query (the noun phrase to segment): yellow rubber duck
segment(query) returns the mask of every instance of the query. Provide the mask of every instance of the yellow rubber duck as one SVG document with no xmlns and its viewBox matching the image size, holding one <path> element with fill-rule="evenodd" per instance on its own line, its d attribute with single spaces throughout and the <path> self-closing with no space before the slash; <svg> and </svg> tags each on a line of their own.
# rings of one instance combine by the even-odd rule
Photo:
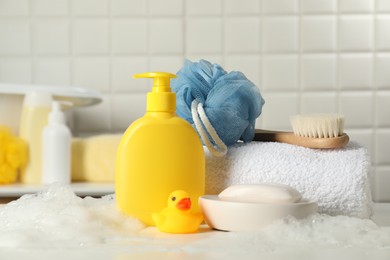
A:
<svg viewBox="0 0 390 260">
<path fill-rule="evenodd" d="M 203 219 L 202 213 L 190 213 L 191 205 L 191 200 L 189 196 L 185 191 L 181 190 L 176 190 L 170 194 L 167 203 L 167 207 L 163 209 L 160 213 L 156 213 L 152 214 L 152 218 L 155 223 L 156 227 L 162 232 L 178 234 L 189 233 L 193 233 L 197 231 Z"/>
</svg>

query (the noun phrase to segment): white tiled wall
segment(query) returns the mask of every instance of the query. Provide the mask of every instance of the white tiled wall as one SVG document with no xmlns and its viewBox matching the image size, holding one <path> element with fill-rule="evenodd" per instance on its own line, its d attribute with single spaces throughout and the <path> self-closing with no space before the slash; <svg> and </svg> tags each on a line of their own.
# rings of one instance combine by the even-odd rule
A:
<svg viewBox="0 0 390 260">
<path fill-rule="evenodd" d="M 282 129 L 290 129 L 288 117 L 296 113 L 325 112 L 340 112 L 346 115 L 346 130 L 353 140 L 359 141 L 369 149 L 372 159 L 374 198 L 378 201 L 390 201 L 390 82 L 390 0 L 140 0 L 0 0 L 0 82 L 63 85 L 77 85 L 99 89 L 104 95 L 104 100 L 100 105 L 75 111 L 74 116 L 75 133 L 121 132 L 136 118 L 144 114 L 145 94 L 148 90 L 151 82 L 131 79 L 133 73 L 158 70 L 176 72 L 182 65 L 185 58 L 196 60 L 203 58 L 222 65 L 226 70 L 241 70 L 258 85 L 266 101 L 263 114 L 258 121 L 258 127 Z"/>
</svg>

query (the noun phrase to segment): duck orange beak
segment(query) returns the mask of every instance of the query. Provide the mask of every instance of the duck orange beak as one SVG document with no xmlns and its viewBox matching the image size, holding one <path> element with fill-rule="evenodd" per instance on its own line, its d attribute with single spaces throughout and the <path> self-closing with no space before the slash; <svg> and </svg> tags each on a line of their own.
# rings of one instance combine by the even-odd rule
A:
<svg viewBox="0 0 390 260">
<path fill-rule="evenodd" d="M 190 198 L 185 198 L 181 199 L 177 204 L 176 207 L 180 210 L 189 210 L 191 207 L 191 202 Z"/>
</svg>

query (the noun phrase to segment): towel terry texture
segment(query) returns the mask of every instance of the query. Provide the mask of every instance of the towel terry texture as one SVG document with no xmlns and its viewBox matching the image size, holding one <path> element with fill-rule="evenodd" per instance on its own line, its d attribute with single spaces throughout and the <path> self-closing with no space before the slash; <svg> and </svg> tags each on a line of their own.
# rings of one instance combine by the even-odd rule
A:
<svg viewBox="0 0 390 260">
<path fill-rule="evenodd" d="M 226 156 L 221 158 L 213 156 L 206 151 L 206 194 L 217 194 L 230 185 L 239 184 L 247 184 L 267 182 L 286 184 L 295 188 L 302 193 L 304 199 L 316 201 L 319 207 L 319 212 L 331 215 L 344 215 L 362 218 L 369 218 L 372 214 L 372 203 L 369 176 L 370 161 L 366 149 L 354 142 L 350 142 L 344 149 L 312 149 L 281 143 L 252 142 L 248 144 L 239 144 L 231 148 Z"/>
</svg>

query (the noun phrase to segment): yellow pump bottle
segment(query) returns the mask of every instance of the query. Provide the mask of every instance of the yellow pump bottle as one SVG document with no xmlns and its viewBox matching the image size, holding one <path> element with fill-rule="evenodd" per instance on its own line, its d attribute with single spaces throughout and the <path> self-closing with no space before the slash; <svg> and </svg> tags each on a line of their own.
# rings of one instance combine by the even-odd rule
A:
<svg viewBox="0 0 390 260">
<path fill-rule="evenodd" d="M 154 78 L 154 85 L 152 91 L 147 94 L 147 110 L 145 115 L 132 123 L 124 134 L 119 145 L 116 161 L 116 173 L 115 188 L 117 205 L 120 210 L 141 220 L 147 225 L 153 226 L 152 214 L 160 211 L 166 207 L 166 198 L 174 190 L 186 190 L 194 202 L 193 212 L 199 212 L 198 206 L 195 200 L 205 192 L 205 156 L 201 141 L 196 132 L 189 123 L 176 115 L 176 94 L 171 92 L 170 79 L 177 75 L 161 72 L 136 74 L 134 78 Z"/>
</svg>

